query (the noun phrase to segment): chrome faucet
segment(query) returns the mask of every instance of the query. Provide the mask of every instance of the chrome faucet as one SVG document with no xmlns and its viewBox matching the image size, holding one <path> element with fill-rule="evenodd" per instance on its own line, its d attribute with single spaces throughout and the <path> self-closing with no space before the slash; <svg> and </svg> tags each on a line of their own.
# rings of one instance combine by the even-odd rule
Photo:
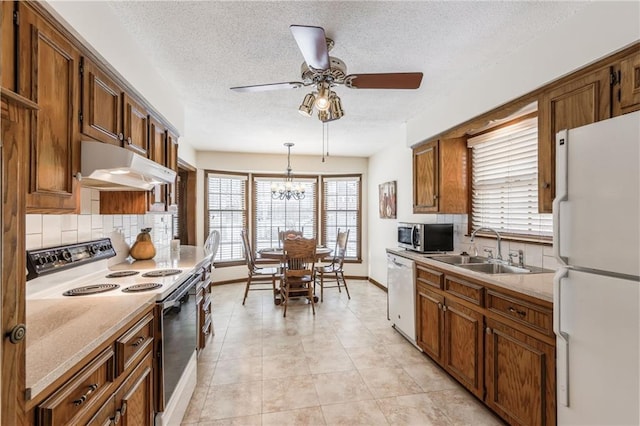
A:
<svg viewBox="0 0 640 426">
<path fill-rule="evenodd" d="M 501 247 L 501 237 L 499 233 L 495 229 L 486 227 L 481 227 L 474 230 L 471 234 L 471 242 L 473 242 L 475 236 L 478 231 L 487 231 L 495 233 L 495 234 L 497 238 L 497 255 L 496 259 L 499 260 L 503 260 L 502 256 Z"/>
</svg>

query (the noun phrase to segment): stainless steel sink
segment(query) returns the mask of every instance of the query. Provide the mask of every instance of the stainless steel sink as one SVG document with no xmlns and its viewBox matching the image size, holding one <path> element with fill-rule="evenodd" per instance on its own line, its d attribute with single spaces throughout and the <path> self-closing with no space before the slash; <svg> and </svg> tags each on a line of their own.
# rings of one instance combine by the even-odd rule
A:
<svg viewBox="0 0 640 426">
<path fill-rule="evenodd" d="M 454 265 L 471 264 L 481 264 L 488 263 L 488 259 L 483 257 L 476 256 L 460 255 L 439 255 L 435 256 L 428 256 L 432 259 Z"/>
<path fill-rule="evenodd" d="M 553 272 L 538 267 L 528 266 L 521 267 L 513 265 L 508 265 L 504 263 L 500 263 L 494 260 L 490 262 L 488 258 L 478 256 L 458 255 L 437 255 L 428 257 L 432 259 L 443 262 L 465 269 L 488 274 L 523 274 L 538 273 Z"/>
<path fill-rule="evenodd" d="M 514 266 L 497 263 L 486 263 L 482 264 L 461 264 L 455 266 L 469 270 L 490 274 L 517 274 L 530 273 L 533 271 L 531 269 L 518 267 Z"/>
</svg>

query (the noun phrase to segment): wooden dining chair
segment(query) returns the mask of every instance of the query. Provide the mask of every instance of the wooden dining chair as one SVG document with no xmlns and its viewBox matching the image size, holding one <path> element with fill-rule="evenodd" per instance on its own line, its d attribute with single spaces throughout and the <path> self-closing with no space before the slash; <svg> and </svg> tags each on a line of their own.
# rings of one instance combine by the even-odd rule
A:
<svg viewBox="0 0 640 426">
<path fill-rule="evenodd" d="M 248 269 L 248 277 L 244 293 L 243 304 L 244 306 L 249 290 L 269 290 L 273 292 L 274 300 L 277 293 L 276 284 L 276 278 L 279 274 L 279 271 L 277 267 L 260 267 L 256 265 L 255 254 L 251 248 L 246 230 L 242 229 L 241 233 L 244 252 Z M 263 284 L 271 282 L 271 288 L 263 286 L 265 285 Z"/>
<path fill-rule="evenodd" d="M 283 276 L 281 288 L 281 296 L 284 306 L 284 311 L 283 315 L 285 318 L 290 297 L 306 297 L 311 305 L 314 316 L 315 310 L 313 288 L 316 243 L 316 239 L 301 239 L 285 239 L 283 242 Z"/>
<path fill-rule="evenodd" d="M 344 275 L 343 270 L 344 257 L 346 252 L 348 239 L 350 230 L 341 233 L 338 227 L 336 243 L 334 254 L 330 264 L 318 266 L 315 268 L 314 291 L 317 283 L 320 287 L 320 301 L 323 302 L 323 294 L 324 288 L 338 288 L 338 291 L 341 292 L 341 283 L 344 287 L 348 297 L 350 300 L 350 295 Z M 328 285 L 326 284 L 327 282 L 336 284 Z"/>
</svg>

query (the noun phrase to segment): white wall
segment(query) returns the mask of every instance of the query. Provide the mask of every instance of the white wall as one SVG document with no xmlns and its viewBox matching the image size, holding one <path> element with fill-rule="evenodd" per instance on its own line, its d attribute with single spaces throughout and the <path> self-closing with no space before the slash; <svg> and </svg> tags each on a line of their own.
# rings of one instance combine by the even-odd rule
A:
<svg viewBox="0 0 640 426">
<path fill-rule="evenodd" d="M 640 2 L 634 1 L 615 2 L 605 1 L 594 1 L 553 31 L 535 35 L 529 45 L 505 60 L 486 70 L 477 73 L 469 63 L 468 79 L 451 84 L 447 101 L 443 103 L 432 103 L 422 106 L 420 114 L 408 121 L 406 144 L 410 146 L 420 142 L 544 85 L 585 65 L 591 63 L 627 46 L 640 39 Z"/>
<path fill-rule="evenodd" d="M 208 170 L 284 174 L 287 164 L 287 155 L 252 154 L 221 152 L 197 152 L 198 177 L 197 186 L 196 225 L 197 245 L 204 244 L 204 169 Z M 334 174 L 355 173 L 362 174 L 362 206 L 368 206 L 368 158 L 328 156 L 323 164 L 320 156 L 300 156 L 292 155 L 290 160 L 294 175 L 313 174 Z M 345 264 L 345 275 L 367 276 L 369 267 L 368 253 L 369 235 L 367 214 L 362 215 L 362 264 Z M 236 267 L 218 268 L 215 272 L 214 281 L 223 281 L 246 277 L 246 266 Z M 291 149 L 295 152 L 295 146 Z"/>
</svg>

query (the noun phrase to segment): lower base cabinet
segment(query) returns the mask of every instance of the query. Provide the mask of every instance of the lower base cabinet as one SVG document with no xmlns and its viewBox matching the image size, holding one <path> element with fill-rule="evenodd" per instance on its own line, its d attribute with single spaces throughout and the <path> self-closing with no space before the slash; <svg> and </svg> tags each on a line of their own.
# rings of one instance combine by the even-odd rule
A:
<svg viewBox="0 0 640 426">
<path fill-rule="evenodd" d="M 555 350 L 553 346 L 527 335 L 506 324 L 487 318 L 485 359 L 487 393 L 485 402 L 511 424 L 524 425 L 551 425 L 555 423 Z"/>
<path fill-rule="evenodd" d="M 518 297 L 485 287 L 479 282 L 445 275 L 443 289 L 416 280 L 416 321 L 417 343 L 420 348 L 462 385 L 475 395 L 511 425 L 556 425 L 555 389 L 555 349 L 550 320 L 552 313 L 551 304 L 531 299 L 522 300 Z"/>
<path fill-rule="evenodd" d="M 444 360 L 444 368 L 456 379 L 479 398 L 483 398 L 484 388 L 483 359 L 483 314 L 445 297 L 445 304 L 443 308 L 445 312 L 445 330 L 444 337 L 445 343 Z"/>
</svg>

